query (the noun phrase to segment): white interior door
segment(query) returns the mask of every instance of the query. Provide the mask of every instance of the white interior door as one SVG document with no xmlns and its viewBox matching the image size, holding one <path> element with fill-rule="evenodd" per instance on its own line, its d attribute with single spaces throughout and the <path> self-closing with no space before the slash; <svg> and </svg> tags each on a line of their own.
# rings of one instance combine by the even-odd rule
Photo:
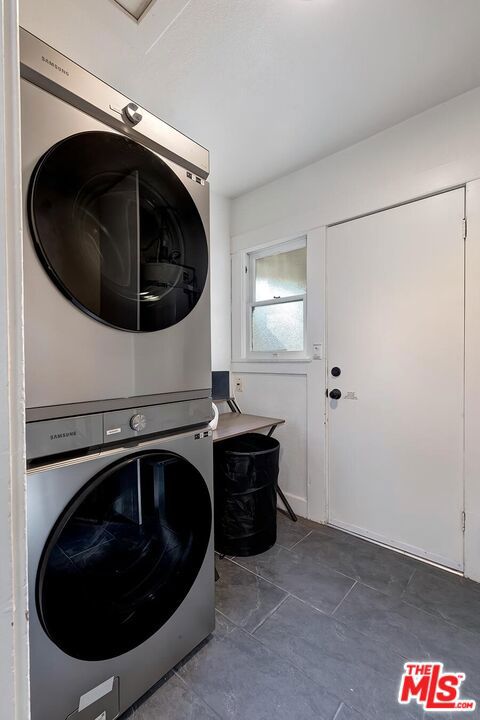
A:
<svg viewBox="0 0 480 720">
<path fill-rule="evenodd" d="M 463 426 L 464 392 L 464 189 L 458 189 L 329 228 L 327 234 L 327 280 L 328 390 L 341 390 L 340 400 L 328 399 L 329 523 L 456 569 L 463 569 Z M 331 374 L 335 366 L 342 372 L 337 378 Z"/>
</svg>

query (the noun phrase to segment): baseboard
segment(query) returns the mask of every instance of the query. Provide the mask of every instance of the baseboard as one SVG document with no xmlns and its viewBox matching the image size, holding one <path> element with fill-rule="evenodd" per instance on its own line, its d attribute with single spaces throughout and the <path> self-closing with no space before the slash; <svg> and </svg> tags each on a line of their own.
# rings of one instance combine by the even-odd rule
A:
<svg viewBox="0 0 480 720">
<path fill-rule="evenodd" d="M 452 562 L 450 558 L 446 558 L 440 555 L 429 553 L 418 547 L 400 542 L 394 542 L 389 538 L 387 538 L 380 534 L 374 532 L 368 531 L 363 528 L 336 520 L 332 518 L 328 524 L 333 527 L 337 528 L 364 539 L 372 541 L 394 551 L 406 554 L 415 558 L 426 561 L 457 572 L 463 573 L 463 565 Z"/>
<path fill-rule="evenodd" d="M 306 499 L 287 492 L 283 492 L 292 508 L 296 514 L 303 518 L 307 518 L 307 503 Z M 284 506 L 280 498 L 277 495 L 277 507 L 283 510 L 285 510 Z"/>
</svg>

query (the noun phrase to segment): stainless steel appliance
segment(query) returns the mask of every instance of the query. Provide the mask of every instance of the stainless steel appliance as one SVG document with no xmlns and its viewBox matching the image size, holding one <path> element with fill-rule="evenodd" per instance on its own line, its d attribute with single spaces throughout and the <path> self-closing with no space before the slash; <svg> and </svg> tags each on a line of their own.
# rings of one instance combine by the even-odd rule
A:
<svg viewBox="0 0 480 720">
<path fill-rule="evenodd" d="M 212 438 L 207 423 L 211 413 L 209 400 L 196 400 L 69 418 L 27 424 L 27 449 L 30 467 L 27 476 L 32 720 L 114 720 L 214 629 L 214 575 L 212 525 Z M 146 421 L 151 431 L 164 434 L 147 437 Z"/>
<path fill-rule="evenodd" d="M 136 403 L 144 405 L 206 397 L 210 394 L 210 320 L 208 264 L 209 220 L 208 152 L 29 33 L 21 29 L 22 144 L 25 209 L 24 240 L 26 380 L 27 420 L 34 421 L 127 408 Z"/>
</svg>

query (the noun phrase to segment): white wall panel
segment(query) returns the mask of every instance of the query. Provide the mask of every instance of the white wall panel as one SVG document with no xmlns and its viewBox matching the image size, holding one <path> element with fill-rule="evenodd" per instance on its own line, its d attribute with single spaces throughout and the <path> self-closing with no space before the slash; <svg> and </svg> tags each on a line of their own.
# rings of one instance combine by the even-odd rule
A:
<svg viewBox="0 0 480 720">
<path fill-rule="evenodd" d="M 465 575 L 480 582 L 480 180 L 467 185 L 466 206 L 468 221 L 468 228 L 466 246 L 466 292 L 465 315 L 466 338 L 465 349 L 465 385 L 466 389 L 465 404 L 465 509 L 466 513 L 465 532 Z"/>
<path fill-rule="evenodd" d="M 307 439 L 306 435 L 307 397 L 306 375 L 250 373 L 234 373 L 232 378 L 233 384 L 237 377 L 241 379 L 243 390 L 235 395 L 242 412 L 285 419 L 286 423 L 276 429 L 274 436 L 281 444 L 279 484 L 298 513 L 306 517 L 307 481 Z"/>
<path fill-rule="evenodd" d="M 19 78 L 17 8 L 15 0 L 3 0 L 0 4 L 0 53 L 3 61 L 0 68 L 0 182 L 0 413 L 2 427 L 0 450 L 0 691 L 2 720 L 27 720 L 30 716 L 29 699 L 26 528 L 26 515 L 24 423 L 23 328 L 22 303 L 23 286 L 22 265 L 22 233 L 19 107 Z"/>
<path fill-rule="evenodd" d="M 216 193 L 211 193 L 210 200 L 210 267 L 211 301 L 212 370 L 229 370 L 231 354 L 231 281 L 230 258 L 230 200 Z"/>
</svg>

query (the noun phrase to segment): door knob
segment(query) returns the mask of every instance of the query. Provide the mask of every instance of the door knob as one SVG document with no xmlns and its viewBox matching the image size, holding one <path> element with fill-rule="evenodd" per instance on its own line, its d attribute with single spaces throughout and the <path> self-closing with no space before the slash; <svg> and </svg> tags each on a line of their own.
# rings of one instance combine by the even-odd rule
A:
<svg viewBox="0 0 480 720">
<path fill-rule="evenodd" d="M 334 400 L 338 400 L 341 398 L 342 394 L 340 390 L 338 389 L 334 389 L 329 393 L 329 397 Z"/>
</svg>

